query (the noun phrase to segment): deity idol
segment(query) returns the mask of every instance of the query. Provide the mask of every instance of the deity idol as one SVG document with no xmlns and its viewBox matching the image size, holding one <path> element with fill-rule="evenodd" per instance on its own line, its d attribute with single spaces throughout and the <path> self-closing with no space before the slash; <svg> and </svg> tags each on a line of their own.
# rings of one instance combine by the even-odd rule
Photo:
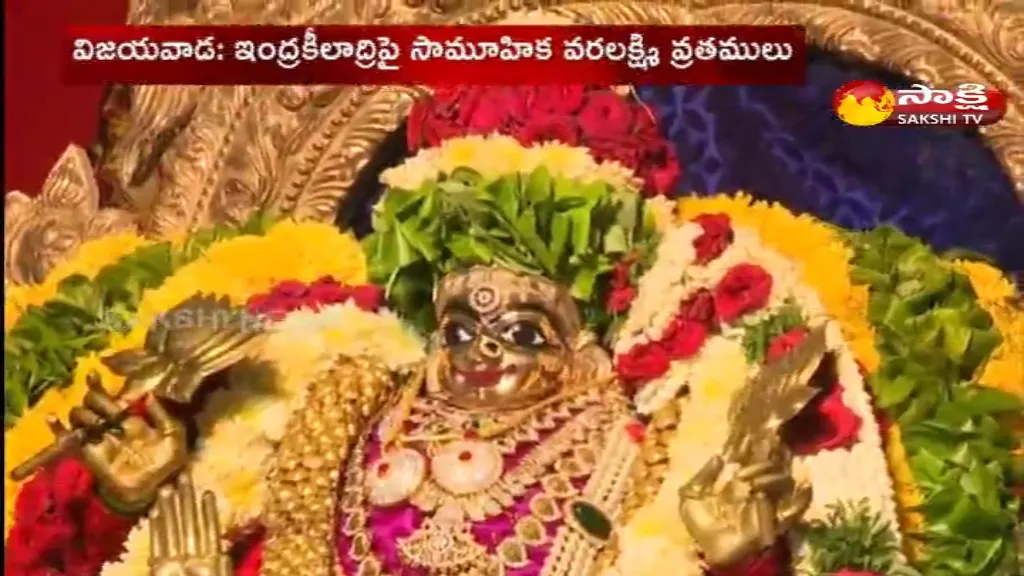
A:
<svg viewBox="0 0 1024 576">
<path fill-rule="evenodd" d="M 497 267 L 475 267 L 445 275 L 437 287 L 434 308 L 437 324 L 426 364 L 395 388 L 388 374 L 364 359 L 342 359 L 328 380 L 314 384 L 306 411 L 290 427 L 279 458 L 281 468 L 301 469 L 293 494 L 276 494 L 291 514 L 281 534 L 267 534 L 284 542 L 282 558 L 302 574 L 519 575 L 615 574 L 616 527 L 631 492 L 634 467 L 659 463 L 638 461 L 640 450 L 629 434 L 630 406 L 613 374 L 609 357 L 582 323 L 578 307 L 566 288 L 546 278 Z M 128 514 L 150 508 L 153 574 L 228 574 L 230 561 L 220 546 L 212 493 L 199 507 L 187 474 L 182 474 L 176 489 L 169 484 L 188 464 L 185 426 L 152 398 L 145 418 L 130 416 L 115 430 L 89 437 L 80 455 L 97 478 L 100 494 L 112 509 Z M 780 442 L 742 436 L 732 452 L 715 458 L 680 491 L 679 514 L 713 574 L 744 574 L 802 514 L 810 500 L 809 488 L 793 481 Z M 123 418 L 120 404 L 96 387 L 70 417 L 79 431 L 96 431 L 107 418 Z M 337 511 L 321 516 L 315 496 L 337 489 Z M 653 429 L 673 426 L 671 409 L 655 415 Z M 724 484 L 719 477 L 727 460 L 741 466 Z M 782 367 L 784 377 L 806 373 L 806 366 Z M 339 454 L 340 470 L 310 462 L 331 463 Z M 801 363 L 821 360 L 812 349 Z M 71 433 L 56 426 L 60 439 Z M 221 351 L 231 340 L 220 339 Z"/>
</svg>

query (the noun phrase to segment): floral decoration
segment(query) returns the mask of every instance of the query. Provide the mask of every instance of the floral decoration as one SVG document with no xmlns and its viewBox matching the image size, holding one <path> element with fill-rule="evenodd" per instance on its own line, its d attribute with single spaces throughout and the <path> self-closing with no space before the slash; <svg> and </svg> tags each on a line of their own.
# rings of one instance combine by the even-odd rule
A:
<svg viewBox="0 0 1024 576">
<path fill-rule="evenodd" d="M 271 225 L 258 219 L 247 227 L 202 231 L 174 246 L 170 242 L 146 246 L 104 270 L 89 284 L 73 279 L 77 295 L 99 293 L 85 301 L 116 302 L 126 322 L 113 325 L 96 320 L 98 312 L 83 313 L 84 319 L 70 326 L 68 334 L 61 334 L 51 345 L 60 348 L 84 339 L 91 344 L 82 351 L 60 352 L 49 379 L 68 388 L 48 390 L 35 408 L 26 412 L 5 434 L 5 503 L 10 511 L 20 485 L 9 478 L 10 469 L 48 444 L 52 436 L 44 420 L 52 413 L 65 420 L 71 408 L 80 404 L 87 390 L 86 378 L 96 373 L 107 390 L 116 394 L 124 381 L 102 363 L 102 357 L 141 346 L 149 328 L 158 316 L 193 295 L 199 286 L 206 292 L 227 297 L 239 305 L 251 296 L 290 278 L 309 282 L 326 274 L 352 285 L 362 285 L 366 278 L 365 260 L 357 241 L 326 224 L 283 221 Z M 5 379 L 20 386 L 33 380 L 19 374 L 31 366 L 27 356 L 17 353 L 10 334 L 5 352 Z M 67 319 L 59 321 L 46 316 L 33 320 L 35 308 L 18 321 L 49 329 L 69 326 Z M 62 302 L 43 305 L 47 314 L 66 315 L 75 310 Z M 27 354 L 40 354 L 41 346 L 26 344 Z M 6 385 L 9 396 L 15 392 L 13 385 Z M 126 290 L 118 283 L 126 283 L 135 289 Z M 5 518 L 5 531 L 9 529 L 11 518 Z M 308 247 L 297 254 L 294 246 Z"/>
<path fill-rule="evenodd" d="M 387 187 L 414 191 L 431 182 L 437 182 L 468 171 L 477 173 L 486 181 L 514 175 L 528 176 L 542 168 L 552 177 L 586 183 L 603 182 L 615 188 L 637 190 L 640 184 L 632 170 L 615 161 L 598 161 L 590 150 L 558 142 L 524 144 L 507 135 L 492 134 L 485 136 L 467 136 L 446 140 L 436 147 L 423 149 L 397 166 L 385 170 L 380 177 L 381 183 Z"/>
<path fill-rule="evenodd" d="M 338 355 L 377 357 L 392 370 L 402 370 L 423 358 L 424 342 L 392 314 L 381 308 L 381 291 L 369 285 L 350 286 L 326 276 L 311 282 L 284 280 L 266 292 L 248 298 L 247 312 L 264 316 L 271 322 L 268 340 L 254 360 L 274 367 L 272 376 L 242 370 L 227 388 L 213 392 L 196 418 L 201 439 L 189 468 L 198 489 L 210 489 L 216 494 L 224 532 L 251 531 L 258 525 L 267 496 L 264 483 L 273 451 L 283 436 L 288 417 L 303 406 L 305 388 L 328 370 Z M 148 523 L 142 519 L 129 536 L 124 556 L 104 569 L 103 576 L 137 574 L 148 558 Z M 258 572 L 261 548 L 257 536 L 245 539 L 255 543 L 247 547 L 239 568 L 242 574 Z"/>
<path fill-rule="evenodd" d="M 432 94 L 417 102 L 410 110 L 407 127 L 408 147 L 413 151 L 435 147 L 446 141 L 466 135 L 487 135 L 498 133 L 509 136 L 526 146 L 554 142 L 590 150 L 599 161 L 620 163 L 640 177 L 645 195 L 665 195 L 671 192 L 682 171 L 673 145 L 659 133 L 652 113 L 638 100 L 621 96 L 607 87 L 567 86 L 475 86 L 440 87 Z"/>
<path fill-rule="evenodd" d="M 151 242 L 135 234 L 116 234 L 92 239 L 80 245 L 74 253 L 56 265 L 43 282 L 36 284 L 5 287 L 4 302 L 4 329 L 5 333 L 15 326 L 22 313 L 30 307 L 42 305 L 57 296 L 60 283 L 71 276 L 82 276 L 91 280 L 103 268 L 116 262 Z"/>
<path fill-rule="evenodd" d="M 816 426 L 816 436 L 800 438 L 805 444 L 793 443 L 797 466 L 817 488 L 808 518 L 820 518 L 839 497 L 869 497 L 873 509 L 896 524 L 895 508 L 887 474 L 880 431 L 872 417 L 872 407 L 861 372 L 836 322 L 829 321 L 819 299 L 800 282 L 800 268 L 766 247 L 756 233 L 733 226 L 730 219 L 715 213 L 711 215 L 692 214 L 689 220 L 664 231 L 658 257 L 640 279 L 635 302 L 625 318 L 616 346 L 616 367 L 623 379 L 633 382 L 636 406 L 641 415 L 652 413 L 668 402 L 677 402 L 682 415 L 669 449 L 669 469 L 662 489 L 652 503 L 638 511 L 622 531 L 618 569 L 623 574 L 658 574 L 666 562 L 679 567 L 679 574 L 689 574 L 695 560 L 687 551 L 692 546 L 673 518 L 675 486 L 681 485 L 720 449 L 732 395 L 755 375 L 762 363 L 789 352 L 805 335 L 808 326 L 826 323 L 827 345 L 835 361 L 834 380 L 824 382 L 822 394 L 792 423 L 791 434 L 801 419 Z M 767 559 L 757 568 L 768 573 L 787 573 L 792 568 Z M 793 566 L 803 568 L 809 552 L 797 545 Z M 671 272 L 662 268 L 662 258 L 688 264 Z"/>
<path fill-rule="evenodd" d="M 123 540 L 134 522 L 133 518 L 109 514 L 95 495 L 92 475 L 76 459 L 66 458 L 47 467 L 26 483 L 14 507 L 14 525 L 6 540 L 5 574 L 24 576 L 48 576 L 53 574 L 84 575 L 98 574 L 103 563 L 121 553 Z"/>
</svg>

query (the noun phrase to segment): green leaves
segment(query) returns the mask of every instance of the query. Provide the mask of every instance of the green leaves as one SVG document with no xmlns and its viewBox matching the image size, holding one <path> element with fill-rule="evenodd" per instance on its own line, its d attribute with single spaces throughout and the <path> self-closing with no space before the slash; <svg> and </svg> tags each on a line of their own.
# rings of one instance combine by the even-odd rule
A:
<svg viewBox="0 0 1024 576">
<path fill-rule="evenodd" d="M 911 468 L 924 499 L 919 511 L 927 518 L 925 532 L 914 536 L 926 543 L 927 559 L 921 569 L 924 574 L 944 576 L 1000 576 L 1012 571 L 1012 531 L 1020 504 L 1007 487 L 1017 467 L 1010 454 L 1019 442 L 998 421 L 999 416 L 1024 412 L 1024 401 L 1014 395 L 978 386 L 973 380 L 987 359 L 1002 341 L 988 314 L 979 306 L 968 278 L 956 273 L 923 244 L 888 226 L 850 237 L 855 251 L 853 279 L 870 286 L 869 318 L 877 332 L 877 344 L 882 357 L 880 368 L 869 380 L 879 406 L 899 425 Z"/>
<path fill-rule="evenodd" d="M 789 331 L 805 324 L 803 312 L 795 302 L 789 300 L 782 305 L 771 316 L 757 324 L 749 325 L 744 333 L 742 342 L 746 358 L 748 363 L 759 364 L 764 363 L 768 347 L 775 339 Z"/>
<path fill-rule="evenodd" d="M 840 502 L 829 507 L 826 519 L 811 522 L 805 534 L 811 551 L 811 562 L 815 574 L 828 575 L 844 570 L 888 574 L 896 562 L 898 547 L 892 526 L 877 513 L 872 512 L 867 501 L 853 502 Z"/>
<path fill-rule="evenodd" d="M 416 191 L 389 189 L 374 210 L 374 232 L 363 241 L 370 260 L 372 280 L 387 286 L 389 298 L 395 307 L 424 330 L 432 329 L 432 319 L 425 313 L 435 282 L 445 273 L 474 265 L 501 265 L 517 271 L 540 274 L 572 287 L 573 296 L 586 306 L 597 304 L 602 288 L 602 278 L 621 257 L 654 236 L 652 225 L 647 224 L 639 196 L 633 190 L 617 190 L 602 181 L 583 183 L 554 176 L 543 167 L 530 174 L 514 174 L 488 180 L 470 169 L 459 169 L 437 181 L 428 181 Z"/>
<path fill-rule="evenodd" d="M 91 280 L 83 276 L 73 276 L 61 281 L 54 299 L 25 311 L 6 336 L 4 343 L 5 426 L 9 427 L 50 388 L 67 386 L 79 357 L 105 349 L 112 334 L 128 331 L 144 291 L 158 287 L 178 268 L 198 258 L 212 243 L 244 234 L 261 234 L 269 228 L 271 219 L 259 214 L 240 227 L 221 227 L 197 232 L 176 249 L 168 242 L 144 246 L 100 270 Z"/>
</svg>

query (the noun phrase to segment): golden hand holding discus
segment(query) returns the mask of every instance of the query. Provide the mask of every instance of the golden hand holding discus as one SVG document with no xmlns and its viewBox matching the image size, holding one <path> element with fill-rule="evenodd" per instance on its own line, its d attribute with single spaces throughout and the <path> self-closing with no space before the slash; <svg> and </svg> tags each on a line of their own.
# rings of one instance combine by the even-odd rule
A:
<svg viewBox="0 0 1024 576">
<path fill-rule="evenodd" d="M 182 475 L 175 486 L 169 485 L 161 488 L 156 504 L 149 513 L 151 545 L 150 558 L 150 576 L 231 576 L 233 570 L 230 558 L 223 545 L 214 493 L 205 491 L 199 501 L 191 478 L 187 475 Z"/>
</svg>

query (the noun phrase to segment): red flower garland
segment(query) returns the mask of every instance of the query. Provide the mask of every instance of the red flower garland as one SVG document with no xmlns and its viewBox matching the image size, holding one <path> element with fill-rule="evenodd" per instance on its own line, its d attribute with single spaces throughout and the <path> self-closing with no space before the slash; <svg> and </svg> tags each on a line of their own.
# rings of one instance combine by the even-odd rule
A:
<svg viewBox="0 0 1024 576">
<path fill-rule="evenodd" d="M 249 298 L 245 307 L 250 313 L 267 317 L 273 320 L 281 320 L 289 313 L 302 308 L 318 310 L 323 306 L 353 301 L 360 309 L 374 313 L 383 305 L 383 291 L 376 285 L 349 286 L 341 283 L 328 275 L 308 284 L 292 280 L 281 282 L 267 293 L 255 295 Z"/>
<path fill-rule="evenodd" d="M 680 304 L 665 332 L 658 341 L 638 345 L 616 358 L 616 370 L 623 383 L 634 389 L 666 373 L 672 361 L 685 359 L 695 356 L 709 336 L 717 331 L 720 318 L 717 287 L 715 293 L 702 287 Z M 719 257 L 732 242 L 734 235 L 729 216 L 722 214 L 703 214 L 691 220 L 702 227 L 703 233 L 694 240 L 698 263 L 704 265 Z M 629 275 L 617 266 L 612 278 L 612 295 L 628 290 L 624 285 Z M 727 286 L 722 289 L 723 298 L 735 297 L 734 291 Z M 737 307 L 728 301 L 721 305 L 730 310 Z M 630 302 L 636 294 L 628 291 Z M 627 299 L 620 295 L 619 300 Z M 608 306 L 611 311 L 611 298 Z"/>
<path fill-rule="evenodd" d="M 5 574 L 24 576 L 91 576 L 98 573 L 103 565 L 123 552 L 123 544 L 136 519 L 110 512 L 96 494 L 93 476 L 77 459 L 65 458 L 38 472 L 22 486 L 16 501 L 14 520 L 6 545 Z"/>
<path fill-rule="evenodd" d="M 551 141 L 589 148 L 597 160 L 619 162 L 636 173 L 644 182 L 644 194 L 650 196 L 670 194 L 682 171 L 673 144 L 661 136 L 649 111 L 640 102 L 622 97 L 606 87 L 571 86 L 470 86 L 440 87 L 431 95 L 419 101 L 411 108 L 407 123 L 408 148 L 413 152 L 435 146 L 453 137 L 499 133 L 510 136 L 525 145 Z"/>
</svg>

